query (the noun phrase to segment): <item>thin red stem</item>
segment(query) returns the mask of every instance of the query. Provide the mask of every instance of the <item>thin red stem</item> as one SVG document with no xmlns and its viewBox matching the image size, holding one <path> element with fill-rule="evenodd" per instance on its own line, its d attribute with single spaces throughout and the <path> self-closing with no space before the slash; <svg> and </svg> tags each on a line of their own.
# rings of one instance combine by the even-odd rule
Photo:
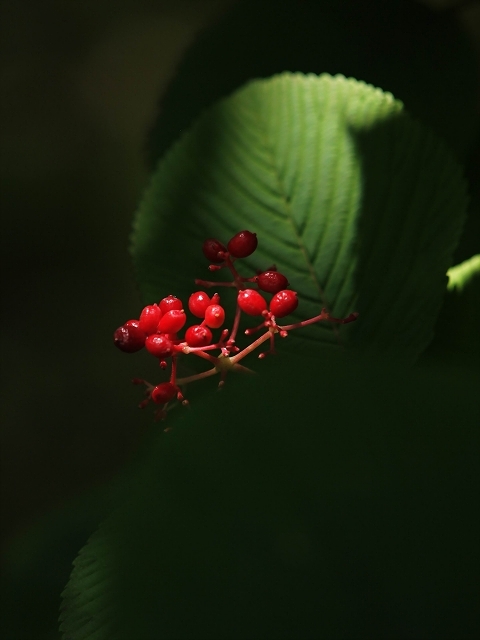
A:
<svg viewBox="0 0 480 640">
<path fill-rule="evenodd" d="M 255 327 L 249 328 L 248 327 L 245 331 L 245 335 L 249 336 L 265 327 L 265 322 L 262 322 L 262 323 Z"/>
<path fill-rule="evenodd" d="M 218 358 L 205 353 L 204 349 L 214 349 L 219 348 L 215 345 L 211 345 L 213 346 L 202 348 L 193 348 L 193 354 L 209 361 L 209 362 L 216 365 Z"/>
<path fill-rule="evenodd" d="M 182 385 L 199 380 L 205 378 L 210 377 L 218 373 L 218 371 L 215 367 L 204 372 L 200 373 L 188 377 L 177 379 L 177 385 Z"/>
<path fill-rule="evenodd" d="M 234 286 L 237 286 L 236 283 L 241 278 L 236 269 L 233 262 L 230 257 L 230 253 L 226 253 L 225 256 L 225 263 L 228 268 L 232 274 L 234 278 Z"/>
<path fill-rule="evenodd" d="M 234 321 L 231 333 L 229 338 L 227 342 L 227 344 L 234 344 L 237 332 L 239 327 L 241 314 L 241 310 L 238 304 L 237 303 Z"/>
<path fill-rule="evenodd" d="M 296 323 L 289 325 L 278 325 L 279 329 L 284 331 L 288 331 L 294 329 L 303 327 L 317 322 L 324 321 L 328 321 L 341 324 L 346 324 L 352 322 L 356 320 L 359 314 L 355 312 L 351 314 L 346 318 L 341 319 L 331 316 L 326 309 L 322 309 L 321 314 L 312 318 Z"/>
<path fill-rule="evenodd" d="M 230 358 L 231 363 L 234 364 L 238 363 L 241 360 L 248 355 L 264 342 L 270 338 L 271 331 L 270 329 L 260 337 L 236 355 Z"/>
<path fill-rule="evenodd" d="M 198 285 L 206 287 L 222 286 L 229 287 L 236 287 L 236 284 L 233 282 L 224 282 L 222 281 L 218 282 L 208 281 L 200 279 L 195 279 L 195 284 Z"/>
<path fill-rule="evenodd" d="M 170 382 L 172 385 L 176 386 L 176 382 L 177 364 L 177 357 L 173 354 L 172 359 Z"/>
</svg>

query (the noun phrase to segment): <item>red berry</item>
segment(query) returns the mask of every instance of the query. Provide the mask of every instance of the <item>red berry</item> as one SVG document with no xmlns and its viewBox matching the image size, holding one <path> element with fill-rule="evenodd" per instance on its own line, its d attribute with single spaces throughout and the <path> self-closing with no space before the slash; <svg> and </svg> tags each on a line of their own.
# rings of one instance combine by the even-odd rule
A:
<svg viewBox="0 0 480 640">
<path fill-rule="evenodd" d="M 169 382 L 165 382 L 158 385 L 152 390 L 151 397 L 154 402 L 158 404 L 164 404 L 168 402 L 173 399 L 177 392 L 177 390 L 175 386 Z"/>
<path fill-rule="evenodd" d="M 270 270 L 259 274 L 256 278 L 256 282 L 261 290 L 271 293 L 276 293 L 282 290 L 287 288 L 289 285 L 287 278 L 282 274 L 274 270 Z"/>
<path fill-rule="evenodd" d="M 215 329 L 221 327 L 225 320 L 225 312 L 222 306 L 216 304 L 208 306 L 205 312 L 205 324 L 209 327 Z"/>
<path fill-rule="evenodd" d="M 246 314 L 254 316 L 261 315 L 263 311 L 267 309 L 267 304 L 265 299 L 256 290 L 250 289 L 246 289 L 238 292 L 237 301 L 239 306 Z"/>
<path fill-rule="evenodd" d="M 160 308 L 157 304 L 153 304 L 145 307 L 142 311 L 139 322 L 140 327 L 144 332 L 145 334 L 149 335 L 156 332 L 159 321 L 162 315 Z"/>
<path fill-rule="evenodd" d="M 177 333 L 183 327 L 186 321 L 186 313 L 182 310 L 174 309 L 169 311 L 163 315 L 159 322 L 157 329 L 160 333 L 170 333 L 168 334 Z"/>
<path fill-rule="evenodd" d="M 146 334 L 141 329 L 137 320 L 130 320 L 128 321 L 114 332 L 114 343 L 117 348 L 126 353 L 132 353 L 140 350 L 145 344 Z"/>
<path fill-rule="evenodd" d="M 162 334 L 152 334 L 146 338 L 145 342 L 145 346 L 148 352 L 156 357 L 163 358 L 171 356 L 173 352 L 173 345 L 170 339 L 166 336 Z"/>
<path fill-rule="evenodd" d="M 298 307 L 298 300 L 296 292 L 289 290 L 282 290 L 275 294 L 270 301 L 270 310 L 274 316 L 280 318 L 290 314 Z"/>
<path fill-rule="evenodd" d="M 212 334 L 209 328 L 203 325 L 194 325 L 189 327 L 185 333 L 185 340 L 190 347 L 203 347 L 211 343 L 212 339 Z"/>
<path fill-rule="evenodd" d="M 162 314 L 166 314 L 168 311 L 175 310 L 183 310 L 183 304 L 180 299 L 173 295 L 169 295 L 161 300 L 159 304 Z"/>
<path fill-rule="evenodd" d="M 220 263 L 224 261 L 224 257 L 220 256 L 219 257 L 219 253 L 228 251 L 226 247 L 216 239 L 211 238 L 204 241 L 202 249 L 205 256 L 210 262 L 215 263 Z"/>
<path fill-rule="evenodd" d="M 244 258 L 252 254 L 257 247 L 258 242 L 256 234 L 246 230 L 245 230 L 238 233 L 230 239 L 227 246 L 229 253 L 236 258 Z"/>
<path fill-rule="evenodd" d="M 199 291 L 192 294 L 189 299 L 188 304 L 189 309 L 192 314 L 199 318 L 204 318 L 207 307 L 212 304 L 210 298 L 206 292 Z"/>
</svg>

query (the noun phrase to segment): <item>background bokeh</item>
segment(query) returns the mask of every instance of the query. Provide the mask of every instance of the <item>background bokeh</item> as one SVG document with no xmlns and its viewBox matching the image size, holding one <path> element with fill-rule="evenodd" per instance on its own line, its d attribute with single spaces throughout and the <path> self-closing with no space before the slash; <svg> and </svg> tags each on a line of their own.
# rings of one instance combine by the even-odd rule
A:
<svg viewBox="0 0 480 640">
<path fill-rule="evenodd" d="M 145 149 L 147 133 L 154 120 L 161 95 L 182 54 L 199 29 L 213 20 L 229 3 L 224 1 L 126 1 L 121 3 L 35 1 L 3 1 L 1 18 L 2 68 L 1 72 L 2 114 L 1 173 L 3 312 L 2 333 L 1 528 L 5 541 L 53 507 L 112 476 L 129 457 L 151 417 L 137 411 L 138 389 L 131 388 L 132 366 L 112 349 L 111 332 L 129 316 L 135 317 L 141 304 L 133 279 L 127 250 L 132 215 L 148 178 Z"/>
<path fill-rule="evenodd" d="M 159 102 L 185 50 L 203 28 L 217 20 L 234 0 L 128 0 L 115 4 L 95 1 L 65 2 L 58 0 L 3 1 L 1 5 L 1 106 L 2 110 L 1 175 L 3 317 L 2 322 L 1 538 L 6 544 L 44 514 L 116 475 L 137 448 L 151 425 L 151 414 L 137 412 L 138 390 L 130 385 L 132 362 L 112 350 L 111 331 L 128 317 L 135 317 L 141 305 L 127 252 L 132 215 L 148 179 L 147 136 L 157 116 Z M 480 10 L 477 2 L 428 1 L 440 9 L 456 5 L 447 15 L 467 33 L 480 59 Z"/>
</svg>

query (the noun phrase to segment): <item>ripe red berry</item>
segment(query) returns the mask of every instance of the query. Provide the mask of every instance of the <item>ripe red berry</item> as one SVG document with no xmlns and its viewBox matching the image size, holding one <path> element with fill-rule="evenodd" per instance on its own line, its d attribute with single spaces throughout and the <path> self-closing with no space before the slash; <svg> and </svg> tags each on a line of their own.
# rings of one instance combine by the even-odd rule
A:
<svg viewBox="0 0 480 640">
<path fill-rule="evenodd" d="M 157 304 L 147 306 L 142 310 L 139 321 L 139 327 L 143 330 L 145 334 L 149 335 L 156 332 L 159 321 L 162 315 L 160 308 Z"/>
<path fill-rule="evenodd" d="M 258 242 L 256 234 L 246 230 L 245 230 L 238 233 L 230 239 L 227 246 L 229 253 L 236 258 L 243 258 L 252 254 L 257 247 Z"/>
<path fill-rule="evenodd" d="M 160 320 L 157 329 L 161 333 L 166 333 L 173 334 L 178 332 L 184 325 L 186 321 L 186 315 L 183 310 L 173 309 L 164 314 Z"/>
<path fill-rule="evenodd" d="M 141 329 L 137 320 L 130 320 L 128 321 L 114 332 L 114 343 L 117 348 L 126 353 L 132 353 L 141 350 L 145 344 L 146 334 Z"/>
<path fill-rule="evenodd" d="M 287 278 L 282 274 L 278 272 L 273 270 L 269 270 L 259 274 L 256 278 L 256 282 L 261 290 L 271 293 L 276 293 L 282 290 L 287 288 L 289 285 Z"/>
<path fill-rule="evenodd" d="M 267 304 L 265 299 L 256 290 L 250 289 L 246 289 L 238 292 L 237 301 L 240 309 L 249 315 L 255 316 L 260 315 L 267 309 Z"/>
<path fill-rule="evenodd" d="M 161 300 L 159 304 L 162 314 L 166 314 L 168 311 L 175 310 L 183 310 L 183 305 L 182 301 L 173 295 L 169 295 Z"/>
<path fill-rule="evenodd" d="M 205 312 L 205 324 L 211 328 L 216 329 L 222 326 L 225 320 L 225 312 L 222 306 L 217 304 L 213 304 L 208 306 Z"/>
<path fill-rule="evenodd" d="M 177 390 L 175 386 L 169 382 L 165 382 L 158 385 L 152 390 L 151 397 L 154 402 L 158 404 L 164 404 L 168 402 L 173 399 L 177 392 Z"/>
<path fill-rule="evenodd" d="M 298 300 L 296 292 L 289 290 L 282 290 L 273 296 L 270 302 L 270 310 L 274 316 L 280 318 L 290 314 L 298 307 Z"/>
<path fill-rule="evenodd" d="M 146 338 L 145 342 L 145 346 L 148 352 L 156 357 L 163 358 L 171 356 L 173 352 L 173 345 L 170 339 L 166 335 L 160 334 L 152 334 Z"/>
<path fill-rule="evenodd" d="M 202 249 L 205 256 L 210 262 L 215 263 L 220 263 L 224 261 L 224 257 L 218 255 L 221 252 L 226 252 L 227 248 L 220 242 L 215 239 L 211 238 L 204 241 Z"/>
<path fill-rule="evenodd" d="M 185 333 L 185 340 L 190 347 L 202 347 L 206 346 L 211 343 L 212 339 L 212 333 L 209 328 L 203 325 L 194 325 L 189 327 Z"/>
<path fill-rule="evenodd" d="M 199 318 L 204 318 L 207 307 L 212 304 L 212 303 L 208 294 L 202 291 L 199 291 L 192 294 L 189 299 L 188 304 L 189 309 L 192 314 Z"/>
</svg>

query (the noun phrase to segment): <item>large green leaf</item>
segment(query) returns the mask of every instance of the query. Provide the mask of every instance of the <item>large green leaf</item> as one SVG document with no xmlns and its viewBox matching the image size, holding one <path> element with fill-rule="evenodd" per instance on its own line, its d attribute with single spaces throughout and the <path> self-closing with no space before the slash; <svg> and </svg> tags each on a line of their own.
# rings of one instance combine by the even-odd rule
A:
<svg viewBox="0 0 480 640">
<path fill-rule="evenodd" d="M 339 317 L 356 310 L 362 314 L 356 323 L 343 328 L 340 337 L 331 325 L 313 325 L 285 342 L 286 348 L 318 349 L 342 343 L 412 361 L 428 345 L 445 290 L 446 273 L 462 227 L 466 203 L 465 186 L 457 164 L 436 137 L 411 119 L 391 95 L 351 78 L 284 73 L 271 79 L 254 81 L 205 112 L 158 165 L 136 217 L 132 248 L 137 274 L 145 299 L 150 302 L 170 292 L 187 297 L 193 289 L 193 278 L 208 276 L 200 244 L 210 235 L 225 241 L 242 227 L 258 232 L 259 250 L 245 262 L 249 274 L 274 262 L 285 273 L 302 300 L 294 318 L 298 320 L 317 314 L 324 305 Z"/>
<path fill-rule="evenodd" d="M 393 364 L 351 363 L 333 353 L 320 362 L 298 357 L 265 360 L 269 375 L 231 378 L 221 394 L 212 394 L 178 414 L 170 434 L 159 433 L 125 497 L 125 502 L 100 528 L 80 554 L 63 597 L 61 620 L 64 640 L 152 640 L 322 638 L 474 638 L 478 633 L 477 579 L 479 568 L 478 541 L 480 530 L 476 499 L 479 489 L 479 406 L 473 401 L 480 381 L 468 372 L 404 370 Z"/>
</svg>

